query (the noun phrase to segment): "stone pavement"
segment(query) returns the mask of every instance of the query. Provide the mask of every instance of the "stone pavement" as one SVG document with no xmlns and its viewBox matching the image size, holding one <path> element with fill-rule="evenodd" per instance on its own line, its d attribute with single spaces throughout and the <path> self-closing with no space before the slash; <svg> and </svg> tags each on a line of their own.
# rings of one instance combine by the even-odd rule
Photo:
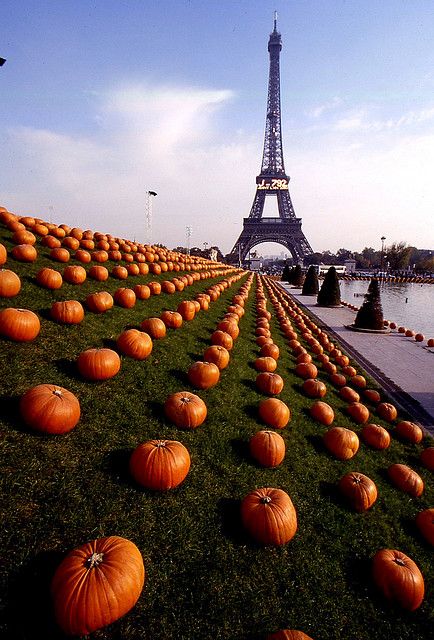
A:
<svg viewBox="0 0 434 640">
<path fill-rule="evenodd" d="M 412 339 L 393 331 L 388 334 L 375 334 L 352 331 L 345 326 L 354 323 L 355 312 L 346 307 L 330 308 L 316 306 L 316 296 L 302 296 L 299 289 L 292 288 L 285 283 L 279 282 L 280 286 L 291 295 L 300 306 L 304 307 L 318 320 L 317 325 L 323 326 L 329 335 L 339 341 L 345 351 L 355 360 L 386 390 L 393 400 L 410 414 L 414 420 L 434 434 L 434 348 L 428 348 L 425 343 L 417 343 Z"/>
</svg>

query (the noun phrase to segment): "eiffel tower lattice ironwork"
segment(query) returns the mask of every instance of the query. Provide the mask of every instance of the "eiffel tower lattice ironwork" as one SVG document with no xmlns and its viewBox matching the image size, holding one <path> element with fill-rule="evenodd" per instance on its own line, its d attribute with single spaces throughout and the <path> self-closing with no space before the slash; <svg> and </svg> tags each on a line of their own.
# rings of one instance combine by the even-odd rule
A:
<svg viewBox="0 0 434 640">
<path fill-rule="evenodd" d="M 256 178 L 256 191 L 249 217 L 244 219 L 242 232 L 227 258 L 229 262 L 241 264 L 253 247 L 264 242 L 274 242 L 286 246 L 296 263 L 302 262 L 303 258 L 313 252 L 301 228 L 301 218 L 296 217 L 288 189 L 289 177 L 285 172 L 284 164 L 281 125 L 280 76 L 280 52 L 282 48 L 281 35 L 277 30 L 277 14 L 274 13 L 274 29 L 269 38 L 268 47 L 270 62 L 265 136 L 261 172 Z M 265 198 L 270 196 L 276 197 L 277 201 L 279 217 L 263 217 Z"/>
</svg>

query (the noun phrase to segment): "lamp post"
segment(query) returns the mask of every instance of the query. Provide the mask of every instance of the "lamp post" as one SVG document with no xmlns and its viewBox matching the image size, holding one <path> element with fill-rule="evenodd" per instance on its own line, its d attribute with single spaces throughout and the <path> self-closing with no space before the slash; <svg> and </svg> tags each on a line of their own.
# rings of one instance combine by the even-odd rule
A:
<svg viewBox="0 0 434 640">
<path fill-rule="evenodd" d="M 146 232 L 145 243 L 149 241 L 149 244 L 151 244 L 152 238 L 152 197 L 156 197 L 157 193 L 155 191 L 147 190 L 146 213 Z"/>
<path fill-rule="evenodd" d="M 386 239 L 383 235 L 381 238 L 382 245 L 381 246 L 381 251 L 380 264 L 381 280 L 383 277 L 383 269 L 384 251 L 384 243 Z"/>
<path fill-rule="evenodd" d="M 187 255 L 190 255 L 190 241 L 192 233 L 192 226 L 187 224 L 186 229 L 187 248 Z"/>
</svg>

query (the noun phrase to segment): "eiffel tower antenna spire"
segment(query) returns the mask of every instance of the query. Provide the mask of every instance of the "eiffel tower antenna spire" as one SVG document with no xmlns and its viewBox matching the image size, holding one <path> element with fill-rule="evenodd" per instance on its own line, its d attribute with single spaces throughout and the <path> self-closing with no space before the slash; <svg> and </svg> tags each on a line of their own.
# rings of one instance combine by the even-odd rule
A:
<svg viewBox="0 0 434 640">
<path fill-rule="evenodd" d="M 280 53 L 282 48 L 281 35 L 277 30 L 277 12 L 274 11 L 274 31 L 269 35 L 268 48 L 270 61 L 265 133 L 263 154 L 260 174 L 256 178 L 256 191 L 249 217 L 244 219 L 243 229 L 239 238 L 227 258 L 231 263 L 240 263 L 253 247 L 264 242 L 276 242 L 286 247 L 291 253 L 295 262 L 301 262 L 303 258 L 313 252 L 301 229 L 301 218 L 296 217 L 288 189 L 289 177 L 285 172 L 283 156 L 281 121 L 280 77 Z M 276 196 L 277 201 L 279 217 L 263 217 L 265 197 Z"/>
</svg>

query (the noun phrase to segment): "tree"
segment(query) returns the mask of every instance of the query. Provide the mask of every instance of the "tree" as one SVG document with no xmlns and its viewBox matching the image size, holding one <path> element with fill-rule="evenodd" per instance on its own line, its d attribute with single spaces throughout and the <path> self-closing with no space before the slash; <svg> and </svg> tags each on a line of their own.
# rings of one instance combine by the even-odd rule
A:
<svg viewBox="0 0 434 640">
<path fill-rule="evenodd" d="M 384 329 L 384 323 L 383 312 L 381 303 L 379 283 L 377 279 L 372 279 L 370 283 L 362 305 L 357 313 L 354 324 L 358 328 L 374 330 L 380 330 Z"/>
<path fill-rule="evenodd" d="M 330 267 L 325 276 L 317 298 L 318 305 L 323 306 L 339 306 L 341 301 L 339 281 L 336 270 L 333 266 Z"/>
<path fill-rule="evenodd" d="M 394 243 L 386 248 L 385 256 L 387 261 L 389 264 L 390 271 L 394 271 L 404 269 L 409 263 L 409 259 L 412 251 L 412 247 L 408 246 L 405 242 L 400 242 L 398 243 Z"/>
<path fill-rule="evenodd" d="M 342 248 L 338 250 L 336 255 L 338 264 L 344 264 L 345 260 L 351 259 L 353 255 L 353 252 L 347 249 Z"/>
<path fill-rule="evenodd" d="M 319 290 L 319 285 L 317 273 L 315 268 L 312 264 L 308 270 L 304 281 L 302 291 L 302 295 L 317 295 Z"/>
</svg>

